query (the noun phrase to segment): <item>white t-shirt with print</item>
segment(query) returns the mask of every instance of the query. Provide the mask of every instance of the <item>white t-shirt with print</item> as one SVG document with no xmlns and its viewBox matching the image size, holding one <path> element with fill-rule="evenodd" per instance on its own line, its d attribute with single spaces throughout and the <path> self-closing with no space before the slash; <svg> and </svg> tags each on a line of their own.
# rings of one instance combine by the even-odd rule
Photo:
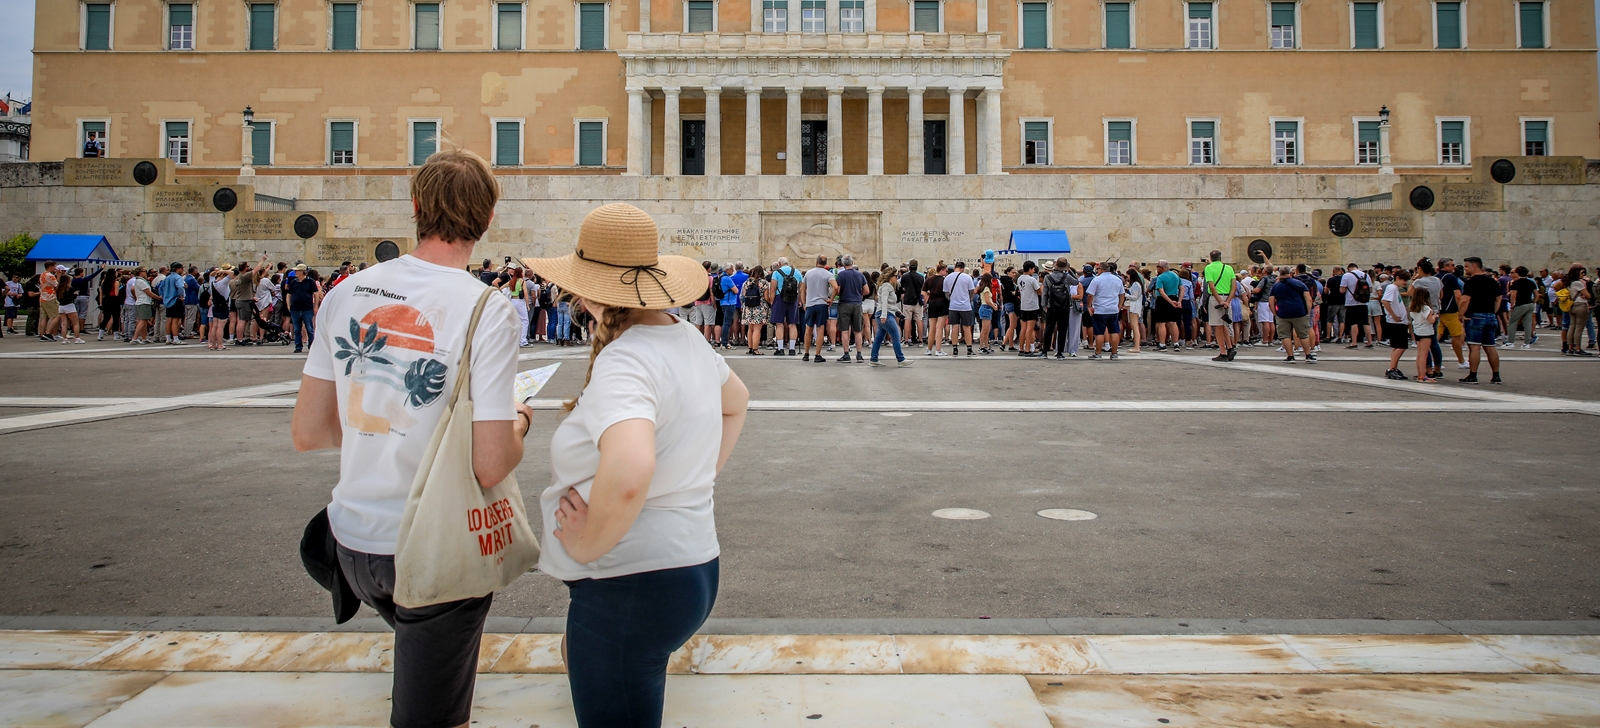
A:
<svg viewBox="0 0 1600 728">
<path fill-rule="evenodd" d="M 1366 304 L 1356 300 L 1355 295 L 1355 291 L 1360 281 L 1367 277 L 1364 273 L 1356 272 L 1346 272 L 1341 279 L 1341 284 L 1344 288 L 1345 306 L 1357 306 Z"/>
<path fill-rule="evenodd" d="M 1393 324 L 1405 324 L 1409 322 L 1409 317 L 1406 303 L 1402 298 L 1399 285 L 1391 283 L 1384 290 L 1382 296 L 1384 318 L 1386 322 Z M 1400 312 L 1397 319 L 1394 314 L 1394 310 Z"/>
<path fill-rule="evenodd" d="M 592 376 L 572 412 L 558 427 L 550 444 L 554 484 L 540 495 L 544 527 L 539 569 L 561 580 L 611 577 L 703 564 L 720 555 L 713 513 L 713 490 L 722 431 L 721 388 L 728 378 L 729 368 L 696 328 L 682 322 L 673 325 L 629 327 L 594 358 Z M 655 424 L 656 467 L 640 515 L 616 547 L 589 565 L 572 560 L 554 534 L 560 498 L 571 488 L 588 501 L 599 462 L 598 442 L 605 431 L 616 423 L 633 419 L 649 420 Z"/>
<path fill-rule="evenodd" d="M 949 301 L 949 310 L 954 311 L 967 311 L 972 310 L 972 292 L 977 289 L 977 284 L 973 276 L 964 272 L 951 272 L 944 280 L 944 289 Z"/>
<path fill-rule="evenodd" d="M 440 266 L 406 255 L 358 272 L 328 293 L 316 317 L 316 337 L 303 370 L 306 375 L 335 382 L 343 433 L 340 476 L 327 511 L 337 541 L 352 550 L 381 555 L 393 554 L 405 505 L 421 459 L 448 404 L 472 311 L 486 285 L 464 270 Z M 504 296 L 489 296 L 474 339 L 470 388 L 475 421 L 516 420 L 512 390 L 517 368 L 518 318 Z"/>
</svg>

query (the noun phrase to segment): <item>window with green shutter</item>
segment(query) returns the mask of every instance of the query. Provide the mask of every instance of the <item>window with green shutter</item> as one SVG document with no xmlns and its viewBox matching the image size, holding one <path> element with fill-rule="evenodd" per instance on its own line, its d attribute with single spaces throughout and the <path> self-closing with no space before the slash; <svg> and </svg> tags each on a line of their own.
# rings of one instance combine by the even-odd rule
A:
<svg viewBox="0 0 1600 728">
<path fill-rule="evenodd" d="M 1191 165 L 1210 165 L 1215 164 L 1215 122 L 1209 121 L 1192 121 L 1190 125 L 1190 143 Z"/>
<path fill-rule="evenodd" d="M 273 160 L 272 155 L 272 137 L 273 127 L 272 122 L 268 121 L 257 120 L 252 123 L 253 128 L 251 138 L 252 166 L 258 167 L 265 166 L 271 166 Z"/>
<path fill-rule="evenodd" d="M 172 50 L 190 50 L 194 49 L 193 4 L 185 3 L 173 3 L 168 5 L 168 48 Z"/>
<path fill-rule="evenodd" d="M 936 33 L 940 30 L 939 20 L 940 2 L 936 0 L 914 0 L 913 32 Z"/>
<path fill-rule="evenodd" d="M 497 7 L 497 36 L 496 49 L 501 50 L 520 50 L 522 46 L 522 14 L 523 6 L 519 3 L 499 3 Z"/>
<path fill-rule="evenodd" d="M 1440 164 L 1453 165 L 1460 165 L 1465 163 L 1465 151 L 1464 147 L 1465 133 L 1465 121 L 1441 121 L 1439 129 L 1440 139 Z"/>
<path fill-rule="evenodd" d="M 580 15 L 579 50 L 603 50 L 605 46 L 606 31 L 605 26 L 605 3 L 580 3 Z"/>
<path fill-rule="evenodd" d="M 1462 47 L 1461 40 L 1461 2 L 1437 2 L 1436 7 L 1436 47 L 1442 49 L 1457 49 Z"/>
<path fill-rule="evenodd" d="M 412 122 L 412 165 L 419 166 L 425 164 L 427 159 L 437 151 L 438 122 Z"/>
<path fill-rule="evenodd" d="M 787 0 L 763 0 L 763 33 L 778 33 L 787 32 Z"/>
<path fill-rule="evenodd" d="M 1299 164 L 1298 146 L 1298 139 L 1299 123 L 1292 121 L 1279 121 L 1274 123 L 1274 163 L 1288 165 Z"/>
<path fill-rule="evenodd" d="M 356 50 L 358 42 L 358 3 L 335 3 L 332 7 L 332 50 Z"/>
<path fill-rule="evenodd" d="M 329 159 L 331 165 L 353 165 L 355 161 L 355 123 L 350 121 L 336 121 L 329 124 Z"/>
<path fill-rule="evenodd" d="M 1048 4 L 1043 2 L 1024 2 L 1022 6 L 1022 47 L 1026 49 L 1042 49 L 1048 47 Z"/>
<path fill-rule="evenodd" d="M 415 3 L 414 8 L 414 48 L 420 50 L 436 50 L 440 48 L 440 3 Z"/>
<path fill-rule="evenodd" d="M 1123 49 L 1131 47 L 1130 16 L 1131 5 L 1127 3 L 1104 3 L 1105 48 L 1112 49 Z"/>
<path fill-rule="evenodd" d="M 710 0 L 691 0 L 688 4 L 688 16 L 686 22 L 686 32 L 695 33 L 708 33 L 714 31 L 714 3 Z"/>
<path fill-rule="evenodd" d="M 271 3 L 252 3 L 249 7 L 249 20 L 250 24 L 249 43 L 249 50 L 258 51 L 274 50 L 275 46 L 275 27 L 276 5 Z"/>
<path fill-rule="evenodd" d="M 1547 121 L 1524 121 L 1523 125 L 1524 131 L 1524 156 L 1545 156 L 1549 154 L 1548 138 L 1549 132 Z"/>
<path fill-rule="evenodd" d="M 519 123 L 510 121 L 501 121 L 495 123 L 495 146 L 494 163 L 498 166 L 517 166 L 521 164 L 520 143 L 521 131 Z"/>
<path fill-rule="evenodd" d="M 82 144 L 80 148 L 80 157 L 105 157 L 106 121 L 86 121 L 81 123 L 83 135 Z M 92 142 L 96 148 L 92 154 L 87 151 Z"/>
<path fill-rule="evenodd" d="M 1114 165 L 1130 165 L 1131 159 L 1132 121 L 1112 121 L 1106 123 L 1107 151 L 1107 164 Z"/>
<path fill-rule="evenodd" d="M 1296 3 L 1290 2 L 1272 2 L 1271 6 L 1270 19 L 1270 47 L 1276 49 L 1291 49 L 1296 47 L 1295 33 L 1296 19 Z"/>
<path fill-rule="evenodd" d="M 1527 49 L 1540 49 L 1545 47 L 1544 12 L 1544 2 L 1539 2 L 1519 2 L 1520 47 Z"/>
<path fill-rule="evenodd" d="M 1356 163 L 1362 165 L 1373 165 L 1380 164 L 1380 125 L 1378 121 L 1357 121 Z"/>
<path fill-rule="evenodd" d="M 111 4 L 96 3 L 84 5 L 85 20 L 84 39 L 84 49 L 89 50 L 111 50 Z"/>
<path fill-rule="evenodd" d="M 604 123 L 597 122 L 578 122 L 578 165 L 583 166 L 601 166 L 605 163 L 603 159 L 604 147 L 603 133 Z"/>
<path fill-rule="evenodd" d="M 1378 3 L 1372 2 L 1358 2 L 1353 4 L 1353 48 L 1360 49 L 1376 49 L 1380 47 L 1380 41 Z"/>
<path fill-rule="evenodd" d="M 174 164 L 185 165 L 190 162 L 190 126 L 187 121 L 165 122 L 165 157 L 172 160 Z"/>
<path fill-rule="evenodd" d="M 864 32 L 864 0 L 838 0 L 840 32 L 849 33 L 857 33 Z"/>
<path fill-rule="evenodd" d="M 1030 165 L 1049 165 L 1049 123 L 1044 121 L 1029 121 L 1024 123 L 1024 148 L 1023 163 Z"/>
<path fill-rule="evenodd" d="M 1209 49 L 1214 47 L 1213 42 L 1212 13 L 1213 7 L 1211 2 L 1189 2 L 1188 6 L 1187 37 L 1187 48 Z"/>
</svg>

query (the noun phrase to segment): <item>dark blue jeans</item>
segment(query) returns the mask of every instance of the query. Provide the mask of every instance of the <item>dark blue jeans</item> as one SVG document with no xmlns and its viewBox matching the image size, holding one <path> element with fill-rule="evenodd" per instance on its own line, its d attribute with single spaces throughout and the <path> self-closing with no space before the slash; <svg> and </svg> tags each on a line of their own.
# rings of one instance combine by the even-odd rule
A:
<svg viewBox="0 0 1600 728">
<path fill-rule="evenodd" d="M 704 564 L 603 579 L 568 581 L 570 600 L 567 623 L 567 667 L 575 714 L 580 728 L 661 728 L 669 655 L 684 644 L 704 623 L 715 602 L 719 577 L 719 559 Z"/>
<path fill-rule="evenodd" d="M 724 304 L 720 306 L 723 317 L 723 321 L 721 333 L 721 343 L 725 345 L 729 343 L 730 339 L 730 335 L 735 326 L 740 320 L 740 306 L 737 304 L 732 305 Z"/>
<path fill-rule="evenodd" d="M 900 329 L 897 316 L 891 314 L 885 317 L 877 319 L 878 325 L 872 345 L 870 358 L 872 362 L 877 362 L 879 357 L 879 349 L 885 338 L 889 338 L 893 346 L 896 361 L 904 361 L 905 358 L 901 348 Z"/>
<path fill-rule="evenodd" d="M 314 310 L 291 310 L 290 315 L 295 349 L 302 349 L 302 327 L 305 331 L 307 343 L 314 339 Z"/>
</svg>

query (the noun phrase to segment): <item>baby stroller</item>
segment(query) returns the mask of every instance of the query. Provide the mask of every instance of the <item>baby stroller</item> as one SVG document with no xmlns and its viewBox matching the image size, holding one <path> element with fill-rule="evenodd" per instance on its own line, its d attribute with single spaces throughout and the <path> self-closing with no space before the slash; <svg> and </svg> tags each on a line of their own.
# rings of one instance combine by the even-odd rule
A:
<svg viewBox="0 0 1600 728">
<path fill-rule="evenodd" d="M 255 314 L 255 322 L 262 332 L 262 337 L 259 343 L 263 345 L 273 344 L 286 346 L 292 344 L 292 336 L 278 322 L 278 318 L 270 309 L 265 317 L 259 309 Z"/>
</svg>

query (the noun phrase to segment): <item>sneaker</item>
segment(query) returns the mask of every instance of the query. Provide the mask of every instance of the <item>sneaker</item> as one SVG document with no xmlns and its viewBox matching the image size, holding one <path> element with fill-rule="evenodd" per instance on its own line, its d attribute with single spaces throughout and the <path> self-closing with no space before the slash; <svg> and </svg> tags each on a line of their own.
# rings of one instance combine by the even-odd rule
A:
<svg viewBox="0 0 1600 728">
<path fill-rule="evenodd" d="M 59 335 L 55 335 L 51 337 L 51 340 L 59 342 L 64 340 L 66 337 Z"/>
<path fill-rule="evenodd" d="M 292 353 L 298 354 L 303 353 L 302 349 L 298 347 L 294 349 Z"/>
<path fill-rule="evenodd" d="M 1388 379 L 1400 381 L 1406 380 L 1407 378 L 1399 369 L 1389 369 L 1385 374 Z"/>
<path fill-rule="evenodd" d="M 966 354 L 969 358 L 975 355 L 972 346 L 967 346 Z"/>
<path fill-rule="evenodd" d="M 75 338 L 69 342 L 75 344 L 82 344 L 86 343 L 84 339 L 80 338 Z"/>
<path fill-rule="evenodd" d="M 1289 354 L 1284 361 L 1286 363 L 1292 363 L 1296 362 L 1296 358 L 1293 354 Z"/>
<path fill-rule="evenodd" d="M 803 361 L 808 362 L 812 361 L 811 360 L 811 356 L 808 351 L 803 357 Z"/>
<path fill-rule="evenodd" d="M 858 364 L 864 360 L 859 350 L 855 353 L 855 360 Z"/>
<path fill-rule="evenodd" d="M 897 368 L 906 368 L 912 366 L 913 362 L 908 359 L 897 361 Z"/>
<path fill-rule="evenodd" d="M 1594 355 L 1589 352 L 1585 350 L 1581 349 L 1576 349 L 1571 353 L 1575 356 L 1582 357 L 1591 357 Z"/>
<path fill-rule="evenodd" d="M 883 367 L 884 364 L 875 359 L 867 362 L 871 367 Z"/>
<path fill-rule="evenodd" d="M 847 363 L 851 362 L 851 357 L 848 351 L 836 361 L 843 363 Z"/>
<path fill-rule="evenodd" d="M 1319 344 L 1315 346 L 1312 348 L 1313 353 L 1320 353 L 1322 349 L 1321 345 Z"/>
<path fill-rule="evenodd" d="M 1228 361 L 1232 362 L 1235 358 L 1237 354 L 1237 348 L 1231 348 L 1226 353 Z"/>
<path fill-rule="evenodd" d="M 1055 359 L 1059 360 L 1063 360 L 1066 358 L 1064 354 L 1060 353 L 1055 354 Z"/>
<path fill-rule="evenodd" d="M 833 352 L 835 349 L 834 345 L 830 344 L 826 347 L 827 352 Z"/>
<path fill-rule="evenodd" d="M 1464 377 L 1457 380 L 1461 383 L 1475 385 L 1480 383 L 1475 373 L 1471 373 Z"/>
<path fill-rule="evenodd" d="M 1086 358 L 1093 360 L 1097 360 L 1101 358 L 1100 353 L 1096 351 Z"/>
<path fill-rule="evenodd" d="M 1167 350 L 1167 346 L 1163 343 L 1157 345 L 1157 352 L 1163 352 Z"/>
<path fill-rule="evenodd" d="M 1531 349 L 1531 344 L 1527 343 L 1523 343 L 1519 348 L 1523 350 L 1527 350 Z"/>
<path fill-rule="evenodd" d="M 1281 352 L 1285 352 L 1284 346 L 1280 345 L 1276 347 L 1276 351 Z"/>
<path fill-rule="evenodd" d="M 1211 359 L 1212 361 L 1223 362 L 1227 362 L 1231 360 L 1226 352 L 1219 354 Z"/>
<path fill-rule="evenodd" d="M 1537 344 L 1538 340 L 1538 336 L 1534 335 L 1526 342 L 1530 345 Z"/>
<path fill-rule="evenodd" d="M 1318 361 L 1317 356 L 1313 353 L 1314 354 L 1307 354 L 1304 360 L 1308 363 L 1314 363 Z"/>
<path fill-rule="evenodd" d="M 820 354 L 819 354 L 812 360 L 816 363 L 826 363 L 826 359 Z"/>
<path fill-rule="evenodd" d="M 1493 385 L 1503 385 L 1504 383 L 1501 378 L 1497 371 L 1492 374 L 1490 382 Z"/>
<path fill-rule="evenodd" d="M 1118 359 L 1118 354 L 1115 350 L 1109 354 L 1109 360 L 1114 361 Z"/>
<path fill-rule="evenodd" d="M 1465 362 L 1461 362 L 1457 364 L 1457 369 L 1465 370 L 1469 370 L 1471 367 L 1471 365 Z"/>
<path fill-rule="evenodd" d="M 100 331 L 97 337 L 97 341 L 103 341 L 105 336 L 104 330 Z"/>
</svg>

